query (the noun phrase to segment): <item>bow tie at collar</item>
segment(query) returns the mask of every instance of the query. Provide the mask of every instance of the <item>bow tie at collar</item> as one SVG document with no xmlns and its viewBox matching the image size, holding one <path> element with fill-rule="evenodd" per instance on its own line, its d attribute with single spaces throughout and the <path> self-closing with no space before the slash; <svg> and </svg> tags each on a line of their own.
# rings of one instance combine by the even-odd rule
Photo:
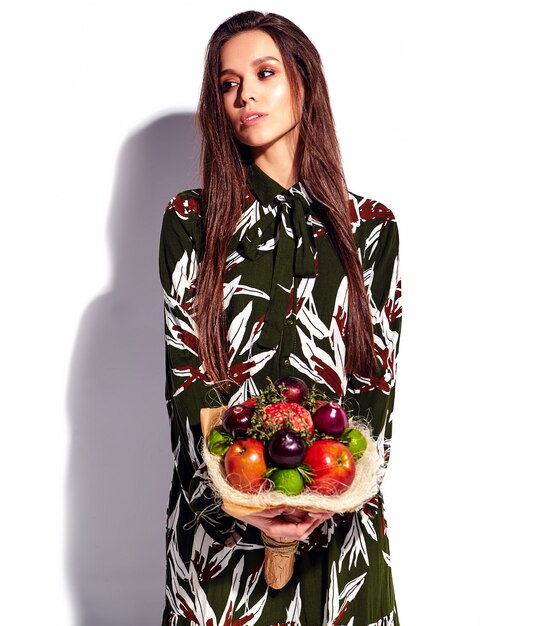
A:
<svg viewBox="0 0 535 626">
<path fill-rule="evenodd" d="M 241 248 L 243 255 L 252 260 L 256 260 L 271 249 L 269 242 L 278 240 L 277 257 L 281 256 L 281 248 L 284 248 L 284 263 L 286 268 L 293 267 L 294 276 L 309 277 L 316 275 L 314 256 L 315 248 L 313 235 L 307 223 L 310 211 L 307 199 L 298 188 L 293 187 L 283 193 L 277 194 L 270 205 L 276 208 L 276 213 L 269 212 L 253 225 L 246 230 L 241 240 Z"/>
<path fill-rule="evenodd" d="M 248 181 L 249 187 L 257 197 L 262 206 L 269 206 L 270 210 L 242 234 L 239 247 L 242 255 L 254 261 L 274 248 L 275 259 L 268 311 L 258 343 L 266 347 L 276 347 L 279 343 L 285 318 L 291 305 L 290 298 L 294 276 L 305 277 L 312 277 L 317 274 L 316 263 L 316 252 L 312 228 L 307 222 L 310 215 L 310 199 L 301 183 L 297 183 L 286 190 L 253 163 L 248 170 Z"/>
</svg>

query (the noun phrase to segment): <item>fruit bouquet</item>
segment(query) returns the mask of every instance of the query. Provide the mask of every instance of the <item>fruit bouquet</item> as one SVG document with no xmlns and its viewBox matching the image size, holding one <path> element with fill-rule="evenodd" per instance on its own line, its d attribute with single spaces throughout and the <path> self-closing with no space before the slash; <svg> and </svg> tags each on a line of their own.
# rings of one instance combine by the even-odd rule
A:
<svg viewBox="0 0 535 626">
<path fill-rule="evenodd" d="M 239 519 L 249 514 L 284 505 L 310 511 L 339 513 L 357 510 L 378 491 L 378 477 L 382 462 L 368 425 L 348 415 L 341 405 L 331 401 L 313 386 L 310 390 L 303 380 L 293 377 L 284 377 L 272 382 L 269 378 L 267 387 L 242 403 L 234 406 L 201 409 L 201 424 L 204 437 L 203 455 L 215 493 L 220 496 L 226 512 Z M 266 546 L 265 577 L 270 587 L 281 588 L 291 578 L 298 541 L 270 537 L 261 533 Z"/>
</svg>

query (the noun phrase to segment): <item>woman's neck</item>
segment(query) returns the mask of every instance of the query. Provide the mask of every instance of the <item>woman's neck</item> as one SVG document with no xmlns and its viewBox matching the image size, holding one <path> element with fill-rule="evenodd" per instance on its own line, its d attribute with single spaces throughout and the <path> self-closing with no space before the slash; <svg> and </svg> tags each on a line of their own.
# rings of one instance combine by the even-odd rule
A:
<svg viewBox="0 0 535 626">
<path fill-rule="evenodd" d="M 299 178 L 295 162 L 295 152 L 287 150 L 264 150 L 255 154 L 254 148 L 252 154 L 254 162 L 262 171 L 286 189 L 288 189 L 297 182 Z M 275 149 L 275 146 L 270 147 Z"/>
</svg>

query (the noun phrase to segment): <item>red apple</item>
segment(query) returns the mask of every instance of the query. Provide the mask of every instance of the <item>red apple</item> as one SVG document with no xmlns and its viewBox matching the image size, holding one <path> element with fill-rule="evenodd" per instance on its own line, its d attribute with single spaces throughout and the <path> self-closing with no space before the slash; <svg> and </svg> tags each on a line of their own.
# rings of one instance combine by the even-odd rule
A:
<svg viewBox="0 0 535 626">
<path fill-rule="evenodd" d="M 259 440 L 251 438 L 241 439 L 232 444 L 225 455 L 224 464 L 227 479 L 230 484 L 241 491 L 249 493 L 257 492 L 264 487 L 265 481 L 264 474 L 267 470 L 264 452 L 264 446 Z"/>
<path fill-rule="evenodd" d="M 355 462 L 350 450 L 343 443 L 329 439 L 314 441 L 309 447 L 303 462 L 311 467 L 314 478 L 308 488 L 323 495 L 337 495 L 346 491 L 353 481 L 355 476 Z"/>
</svg>

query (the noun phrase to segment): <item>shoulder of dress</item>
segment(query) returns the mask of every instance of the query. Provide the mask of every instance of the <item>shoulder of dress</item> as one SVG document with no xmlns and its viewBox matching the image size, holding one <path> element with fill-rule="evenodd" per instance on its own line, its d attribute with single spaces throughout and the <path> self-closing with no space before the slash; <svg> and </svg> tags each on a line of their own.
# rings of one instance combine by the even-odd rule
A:
<svg viewBox="0 0 535 626">
<path fill-rule="evenodd" d="M 388 249 L 388 253 L 392 258 L 398 245 L 398 228 L 394 213 L 383 203 L 349 192 L 352 231 L 361 256 L 361 261 L 365 270 L 377 259 L 381 257 Z"/>
<path fill-rule="evenodd" d="M 181 245 L 199 250 L 201 243 L 201 222 L 200 218 L 201 198 L 201 189 L 188 189 L 175 194 L 167 203 L 163 214 L 162 235 L 164 239 L 169 238 L 173 241 L 175 246 L 177 241 L 181 241 Z"/>
<path fill-rule="evenodd" d="M 365 198 L 348 190 L 348 198 L 351 214 L 351 221 L 355 226 L 360 226 L 362 222 L 369 222 L 375 220 L 379 220 L 383 222 L 395 221 L 395 215 L 389 208 L 379 201 Z"/>
<path fill-rule="evenodd" d="M 174 195 L 168 202 L 165 208 L 165 212 L 170 210 L 174 210 L 180 218 L 185 220 L 191 218 L 196 219 L 202 216 L 201 196 L 202 188 L 195 188 L 182 191 Z M 246 187 L 243 203 L 243 209 L 248 208 L 256 199 L 253 193 Z"/>
<path fill-rule="evenodd" d="M 199 189 L 190 189 L 178 192 L 168 202 L 165 208 L 164 212 L 173 210 L 181 220 L 195 219 L 199 218 L 201 213 L 201 193 L 202 189 L 198 188 Z"/>
</svg>

